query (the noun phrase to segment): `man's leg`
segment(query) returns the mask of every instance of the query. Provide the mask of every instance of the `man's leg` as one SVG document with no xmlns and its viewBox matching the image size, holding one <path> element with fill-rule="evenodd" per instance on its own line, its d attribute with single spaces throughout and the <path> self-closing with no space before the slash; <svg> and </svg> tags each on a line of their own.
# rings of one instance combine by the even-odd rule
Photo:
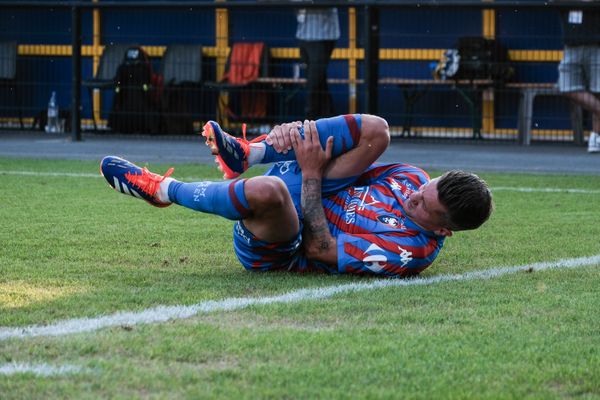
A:
<svg viewBox="0 0 600 400">
<path fill-rule="evenodd" d="M 588 152 L 595 153 L 600 151 L 600 101 L 593 92 L 600 92 L 600 47 L 598 46 L 579 46 L 575 47 L 565 46 L 563 53 L 564 55 L 558 67 L 559 72 L 558 87 L 561 92 L 567 97 L 588 111 L 592 114 L 592 130 L 588 142 Z"/>
<path fill-rule="evenodd" d="M 567 97 L 578 104 L 585 109 L 589 111 L 592 115 L 592 128 L 594 132 L 600 133 L 600 100 L 592 93 L 584 91 L 579 91 L 575 92 L 564 93 Z"/>
<path fill-rule="evenodd" d="M 600 100 L 593 93 L 582 91 L 565 93 L 567 97 L 588 111 L 592 114 L 592 131 L 588 139 L 588 153 L 596 153 L 600 152 Z"/>
<path fill-rule="evenodd" d="M 334 159 L 325 176 L 330 179 L 341 178 L 358 175 L 379 158 L 389 144 L 389 129 L 386 121 L 380 117 L 364 114 L 352 114 L 322 119 L 312 122 L 309 129 L 317 129 L 323 149 L 329 135 L 334 137 L 333 155 Z M 207 139 L 207 143 L 220 164 L 225 166 L 224 171 L 235 171 L 231 174 L 226 172 L 225 177 L 232 178 L 245 171 L 249 166 L 260 163 L 268 163 L 295 160 L 295 155 L 293 151 L 287 151 L 291 146 L 291 131 L 298 128 L 298 123 L 285 124 L 276 126 L 266 139 L 257 143 L 250 143 L 244 140 L 235 138 L 222 131 L 217 123 L 209 122 L 205 127 L 203 134 Z"/>
<path fill-rule="evenodd" d="M 306 74 L 307 84 L 307 98 L 305 111 L 307 119 L 316 119 L 325 116 L 330 116 L 333 110 L 331 96 L 328 90 L 327 79 L 327 69 L 335 43 L 335 41 L 324 40 L 322 41 L 300 41 L 300 45 L 301 57 L 307 66 Z"/>
<path fill-rule="evenodd" d="M 165 207 L 175 203 L 194 210 L 218 215 L 231 220 L 242 220 L 247 229 L 258 239 L 269 242 L 279 242 L 293 239 L 298 235 L 300 227 L 298 217 L 290 195 L 283 181 L 277 177 L 263 176 L 233 181 L 217 182 L 207 181 L 191 183 L 180 182 L 168 177 L 153 173 L 118 157 L 108 156 L 101 161 L 101 172 L 111 187 L 124 194 L 143 199 L 156 207 Z"/>
</svg>

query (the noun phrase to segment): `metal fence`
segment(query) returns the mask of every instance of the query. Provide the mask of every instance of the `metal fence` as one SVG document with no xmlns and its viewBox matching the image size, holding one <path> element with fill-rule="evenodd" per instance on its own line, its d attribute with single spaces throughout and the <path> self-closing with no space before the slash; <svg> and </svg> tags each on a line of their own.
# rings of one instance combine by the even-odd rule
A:
<svg viewBox="0 0 600 400">
<path fill-rule="evenodd" d="M 328 91 L 333 101 L 333 113 L 376 113 L 387 118 L 393 135 L 413 138 L 521 142 L 546 141 L 582 144 L 590 128 L 588 113 L 574 106 L 556 90 L 557 69 L 564 52 L 559 14 L 573 5 L 567 2 L 391 1 L 370 1 L 305 3 L 264 1 L 64 2 L 0 2 L 0 40 L 4 45 L 0 57 L 0 72 L 7 71 L 0 81 L 0 126 L 4 129 L 44 129 L 47 124 L 48 101 L 54 90 L 64 126 L 78 140 L 88 132 L 104 132 L 164 134 L 188 134 L 199 131 L 206 120 L 215 119 L 235 133 L 245 121 L 250 133 L 261 133 L 274 123 L 304 119 L 307 99 L 306 70 L 295 35 L 298 8 L 337 7 L 341 32 L 327 69 Z M 442 62 L 447 49 L 457 49 L 470 41 L 494 45 L 493 69 L 439 79 L 452 65 Z M 265 51 L 256 78 L 244 83 L 225 82 L 229 72 L 236 63 L 254 60 L 253 55 L 232 59 L 233 50 L 239 43 L 263 43 Z M 129 69 L 122 68 L 130 48 L 139 48 L 147 54 L 152 73 L 146 77 L 142 61 L 130 57 Z M 596 5 L 576 2 L 578 8 L 596 13 Z M 14 47 L 15 74 L 10 75 Z"/>
</svg>

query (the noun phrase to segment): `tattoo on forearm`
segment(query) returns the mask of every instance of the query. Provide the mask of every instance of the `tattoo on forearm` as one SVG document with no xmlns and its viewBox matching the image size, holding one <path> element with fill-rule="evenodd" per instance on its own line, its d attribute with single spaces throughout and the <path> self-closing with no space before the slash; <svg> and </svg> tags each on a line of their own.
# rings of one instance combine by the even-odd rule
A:
<svg viewBox="0 0 600 400">
<path fill-rule="evenodd" d="M 322 204 L 321 189 L 321 179 L 312 178 L 314 179 L 304 179 L 302 187 L 301 203 L 304 216 L 305 226 L 311 234 L 307 239 L 315 243 L 319 249 L 324 251 L 329 249 L 330 245 L 330 234 Z"/>
</svg>

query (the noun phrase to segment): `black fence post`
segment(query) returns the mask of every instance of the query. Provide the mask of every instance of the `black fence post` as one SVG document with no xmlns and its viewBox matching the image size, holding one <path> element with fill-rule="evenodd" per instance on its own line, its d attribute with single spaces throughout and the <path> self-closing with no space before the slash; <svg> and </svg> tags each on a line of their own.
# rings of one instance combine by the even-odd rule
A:
<svg viewBox="0 0 600 400">
<path fill-rule="evenodd" d="M 78 6 L 74 6 L 71 8 L 72 30 L 72 88 L 71 111 L 71 121 L 72 141 L 81 141 L 81 127 L 80 123 L 81 115 L 81 47 L 82 43 L 81 14 L 81 10 Z"/>
<path fill-rule="evenodd" d="M 379 8 L 367 5 L 364 9 L 365 10 L 364 21 L 364 34 L 365 42 L 364 49 L 365 97 L 365 101 L 366 113 L 373 114 L 377 114 L 378 110 L 378 89 L 379 71 L 378 67 L 379 63 Z"/>
</svg>

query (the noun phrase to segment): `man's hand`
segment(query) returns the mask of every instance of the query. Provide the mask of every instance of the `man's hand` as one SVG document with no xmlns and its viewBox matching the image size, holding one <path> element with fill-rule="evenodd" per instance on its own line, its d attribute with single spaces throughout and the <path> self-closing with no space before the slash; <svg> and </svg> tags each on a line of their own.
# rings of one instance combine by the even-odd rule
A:
<svg viewBox="0 0 600 400">
<path fill-rule="evenodd" d="M 300 134 L 297 127 L 292 129 L 292 146 L 295 152 L 297 161 L 302 171 L 302 183 L 301 204 L 304 218 L 303 241 L 303 249 L 305 254 L 309 259 L 335 265 L 337 261 L 337 252 L 336 239 L 331 235 L 323 209 L 321 192 L 322 186 L 322 176 L 331 158 L 333 143 L 333 137 L 328 138 L 325 151 L 321 147 L 315 121 L 305 121 L 303 126 L 304 130 L 304 139 Z"/>
<path fill-rule="evenodd" d="M 311 121 L 305 120 L 303 125 L 304 133 L 304 138 L 302 138 L 297 126 L 291 128 L 292 139 L 292 146 L 295 152 L 297 161 L 302 171 L 303 178 L 316 178 L 321 179 L 326 168 L 332 158 L 333 140 L 332 135 L 327 139 L 326 148 L 324 152 L 319 141 L 319 136 L 315 121 Z"/>
<path fill-rule="evenodd" d="M 301 121 L 294 121 L 296 122 L 286 123 L 279 125 L 274 126 L 270 133 L 266 136 L 265 142 L 273 147 L 277 153 L 281 153 L 285 154 L 292 149 L 292 129 L 301 126 Z"/>
</svg>

